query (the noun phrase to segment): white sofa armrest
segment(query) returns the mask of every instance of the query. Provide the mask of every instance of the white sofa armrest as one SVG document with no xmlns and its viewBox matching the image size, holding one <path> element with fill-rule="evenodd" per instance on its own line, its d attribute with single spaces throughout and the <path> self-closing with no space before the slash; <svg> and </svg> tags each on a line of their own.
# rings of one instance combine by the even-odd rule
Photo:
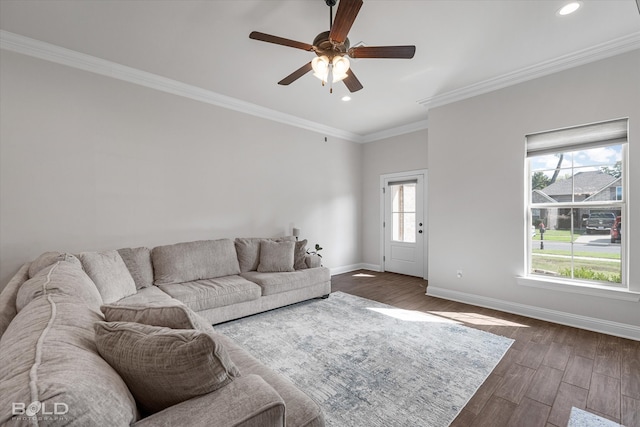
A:
<svg viewBox="0 0 640 427">
<path fill-rule="evenodd" d="M 285 404 L 280 395 L 258 375 L 250 374 L 236 379 L 224 387 L 215 391 L 175 405 L 145 418 L 135 423 L 136 427 L 182 426 L 205 427 L 283 427 L 285 423 Z"/>
</svg>

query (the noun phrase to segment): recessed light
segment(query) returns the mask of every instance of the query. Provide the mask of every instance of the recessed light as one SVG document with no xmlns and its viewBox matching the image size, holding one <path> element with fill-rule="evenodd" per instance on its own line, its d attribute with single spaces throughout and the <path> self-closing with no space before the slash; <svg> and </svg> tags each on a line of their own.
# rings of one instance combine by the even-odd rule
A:
<svg viewBox="0 0 640 427">
<path fill-rule="evenodd" d="M 340 99 L 345 102 L 350 101 L 351 99 L 351 97 L 347 95 L 344 96 Z"/>
<path fill-rule="evenodd" d="M 581 6 L 581 2 L 577 1 L 575 1 L 569 3 L 565 5 L 557 11 L 557 15 L 563 16 L 568 15 L 578 10 Z"/>
</svg>

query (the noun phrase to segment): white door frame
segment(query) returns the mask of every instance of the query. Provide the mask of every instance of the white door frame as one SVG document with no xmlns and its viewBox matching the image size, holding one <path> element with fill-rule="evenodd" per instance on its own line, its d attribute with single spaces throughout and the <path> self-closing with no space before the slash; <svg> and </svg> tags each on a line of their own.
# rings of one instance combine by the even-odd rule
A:
<svg viewBox="0 0 640 427">
<path fill-rule="evenodd" d="M 428 205 L 427 197 L 428 191 L 428 169 L 419 169 L 410 171 L 400 172 L 380 175 L 380 184 L 379 188 L 380 194 L 379 226 L 380 242 L 379 259 L 380 271 L 385 272 L 385 266 L 384 258 L 385 252 L 385 231 L 384 227 L 385 203 L 385 196 L 384 192 L 385 184 L 385 180 L 392 179 L 397 179 L 408 178 L 417 175 L 423 175 L 423 210 L 424 216 L 423 221 L 424 225 L 423 229 L 424 233 L 423 242 L 423 278 L 428 281 L 428 213 L 427 209 Z"/>
</svg>

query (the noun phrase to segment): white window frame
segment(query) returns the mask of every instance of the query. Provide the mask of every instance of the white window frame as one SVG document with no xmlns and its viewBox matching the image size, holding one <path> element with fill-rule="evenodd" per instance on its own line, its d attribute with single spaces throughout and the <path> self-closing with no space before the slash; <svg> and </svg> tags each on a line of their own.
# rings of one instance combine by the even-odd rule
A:
<svg viewBox="0 0 640 427">
<path fill-rule="evenodd" d="M 601 132 L 602 138 L 598 140 L 591 140 L 581 141 L 574 136 L 585 126 L 557 130 L 528 136 L 524 141 L 538 153 L 556 153 L 576 151 L 582 149 L 605 145 L 622 145 L 622 176 L 623 200 L 610 200 L 603 202 L 538 203 L 532 204 L 531 167 L 530 156 L 528 150 L 525 159 L 525 197 L 524 201 L 525 225 L 525 270 L 522 276 L 517 277 L 517 283 L 525 286 L 562 291 L 635 302 L 640 301 L 640 289 L 633 289 L 628 279 L 628 226 L 626 221 L 628 217 L 628 199 L 630 192 L 628 186 L 628 119 L 622 119 L 588 125 L 596 129 L 600 127 L 605 128 L 610 124 L 620 126 L 620 122 L 624 120 L 626 127 L 623 140 L 619 134 Z M 531 264 L 533 248 L 533 243 L 531 237 L 531 227 L 532 223 L 531 210 L 538 208 L 572 208 L 588 206 L 598 207 L 603 205 L 616 206 L 620 208 L 624 225 L 621 241 L 621 271 L 622 281 L 621 286 L 615 286 L 601 285 L 596 282 L 577 279 L 552 277 L 531 273 Z M 534 139 L 540 134 L 540 139 Z M 561 141 L 566 136 L 566 142 Z"/>
</svg>

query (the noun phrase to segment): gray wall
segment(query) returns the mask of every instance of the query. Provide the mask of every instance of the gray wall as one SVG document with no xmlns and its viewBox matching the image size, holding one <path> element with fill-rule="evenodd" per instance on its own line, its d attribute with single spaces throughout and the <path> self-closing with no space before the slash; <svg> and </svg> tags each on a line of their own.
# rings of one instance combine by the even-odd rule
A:
<svg viewBox="0 0 640 427">
<path fill-rule="evenodd" d="M 475 295 L 636 326 L 640 325 L 640 304 L 521 286 L 516 283 L 516 276 L 524 274 L 525 252 L 524 224 L 525 182 L 524 170 L 525 154 L 524 136 L 530 133 L 623 117 L 630 117 L 629 168 L 630 209 L 629 226 L 629 256 L 631 285 L 640 290 L 640 264 L 636 261 L 640 252 L 640 138 L 640 50 L 631 52 L 448 105 L 433 109 L 429 113 L 429 286 Z M 463 269 L 463 279 L 456 278 L 456 269 Z"/>
<path fill-rule="evenodd" d="M 361 262 L 360 233 L 362 173 L 362 145 L 332 138 L 326 143 L 323 135 L 217 107 L 3 50 L 0 65 L 1 110 L 0 159 L 0 290 L 23 263 L 48 250 L 70 251 L 103 250 L 131 246 L 153 246 L 189 240 L 247 236 L 273 236 L 290 234 L 293 225 L 302 229 L 302 237 L 324 246 L 324 263 L 329 267 L 352 265 Z"/>
<path fill-rule="evenodd" d="M 28 57 L 3 51 L 0 72 L 0 289 L 21 264 L 46 250 L 83 251 L 143 245 L 151 246 L 195 239 L 247 236 L 269 236 L 289 233 L 293 225 L 302 228 L 304 236 L 325 246 L 325 265 L 338 269 L 379 262 L 379 178 L 381 174 L 428 168 L 429 286 L 505 301 L 633 325 L 640 324 L 639 304 L 518 286 L 515 277 L 524 273 L 524 187 L 524 134 L 620 117 L 630 117 L 630 261 L 636 259 L 639 249 L 640 195 L 634 185 L 640 181 L 640 151 L 636 150 L 640 126 L 640 51 L 635 51 L 428 111 L 430 129 L 363 145 L 330 138 L 311 132 Z M 639 290 L 640 264 L 630 262 L 631 285 Z M 464 270 L 463 279 L 455 278 L 457 269 Z"/>
<path fill-rule="evenodd" d="M 362 244 L 363 262 L 371 267 L 380 268 L 380 225 L 382 220 L 380 209 L 380 175 L 401 172 L 423 169 L 427 169 L 428 135 L 427 129 L 420 131 L 370 143 L 364 145 L 363 152 L 363 185 L 362 198 L 363 204 L 362 227 Z"/>
</svg>

